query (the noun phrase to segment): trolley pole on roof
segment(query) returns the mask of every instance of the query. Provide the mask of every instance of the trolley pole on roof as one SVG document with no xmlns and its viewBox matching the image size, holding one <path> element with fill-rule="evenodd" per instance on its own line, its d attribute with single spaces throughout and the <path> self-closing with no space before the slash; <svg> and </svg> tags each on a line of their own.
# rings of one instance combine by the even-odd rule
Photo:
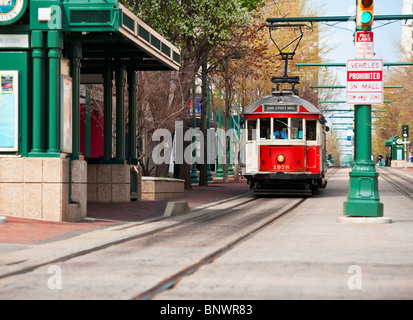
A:
<svg viewBox="0 0 413 320">
<path fill-rule="evenodd" d="M 383 217 L 383 205 L 380 201 L 378 187 L 378 178 L 379 174 L 376 172 L 375 165 L 371 158 L 371 111 L 371 104 L 376 104 L 372 95 L 367 95 L 363 98 L 370 104 L 363 103 L 356 97 L 354 102 L 355 108 L 354 116 L 355 118 L 355 158 L 350 175 L 350 182 L 348 195 L 348 199 L 344 204 L 343 212 L 346 217 Z M 380 64 L 377 60 L 373 60 L 373 32 L 370 31 L 374 20 L 373 5 L 373 0 L 357 0 L 357 26 L 356 41 L 363 42 L 363 50 L 359 50 L 356 43 L 356 60 L 348 61 L 347 100 L 353 100 L 348 96 L 357 97 L 363 96 L 357 93 L 352 93 L 350 86 L 358 90 L 357 86 L 361 86 L 360 81 L 357 85 L 349 80 L 356 78 L 360 79 L 359 75 L 364 72 L 374 73 L 375 77 L 380 74 L 380 67 L 376 70 L 367 70 L 361 69 L 359 74 L 357 70 L 349 68 L 349 63 L 353 63 L 353 66 L 360 65 L 376 65 Z M 368 86 L 372 87 L 381 85 L 381 96 L 383 91 L 382 70 L 383 61 L 381 61 L 381 84 L 372 82 L 364 81 L 364 87 Z M 377 97 L 377 92 L 373 97 Z"/>
</svg>

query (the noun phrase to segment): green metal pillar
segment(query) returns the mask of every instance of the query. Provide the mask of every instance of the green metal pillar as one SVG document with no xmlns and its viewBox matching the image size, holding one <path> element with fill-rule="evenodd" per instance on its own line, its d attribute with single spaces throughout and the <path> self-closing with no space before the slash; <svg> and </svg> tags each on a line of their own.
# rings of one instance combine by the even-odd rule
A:
<svg viewBox="0 0 413 320">
<path fill-rule="evenodd" d="M 73 42 L 70 47 L 71 74 L 72 78 L 72 159 L 78 160 L 80 155 L 81 155 L 80 150 L 80 72 L 82 52 L 82 48 L 80 42 Z"/>
<path fill-rule="evenodd" d="M 193 83 L 192 92 L 192 110 L 193 114 L 192 125 L 193 134 L 192 141 L 192 145 L 194 146 L 196 142 L 196 135 L 195 137 L 196 129 L 196 106 L 195 83 Z M 199 182 L 197 173 L 196 172 L 196 147 L 192 152 L 192 157 L 194 161 L 192 165 L 190 179 L 191 179 L 191 183 L 194 184 Z"/>
<path fill-rule="evenodd" d="M 233 167 L 231 161 L 231 150 L 233 141 L 233 137 L 232 134 L 231 134 L 229 142 L 228 153 L 228 176 L 234 176 L 234 172 Z M 234 129 L 234 123 L 231 114 L 229 114 L 228 117 L 228 129 Z"/>
<path fill-rule="evenodd" d="M 49 146 L 47 152 L 49 156 L 60 157 L 60 94 L 61 86 L 60 88 L 61 80 L 61 53 L 63 45 L 62 37 L 62 33 L 56 30 L 52 30 L 47 32 L 47 41 L 49 65 L 49 123 L 48 121 L 49 129 Z"/>
<path fill-rule="evenodd" d="M 46 112 L 45 107 L 45 50 L 44 31 L 34 30 L 31 35 L 31 40 L 33 64 L 33 144 L 29 156 L 35 156 L 39 154 L 43 154 L 45 151 L 45 133 L 46 129 L 45 122 L 45 116 Z"/>
<path fill-rule="evenodd" d="M 354 150 L 354 161 L 350 175 L 350 183 L 348 195 L 348 199 L 344 204 L 343 211 L 344 215 L 352 217 L 383 217 L 383 205 L 380 201 L 378 186 L 378 174 L 375 169 L 375 165 L 371 157 L 371 105 L 355 105 L 355 110 L 354 114 L 355 122 L 354 137 L 355 141 Z M 363 27 L 358 25 L 356 31 L 363 31 Z M 371 31 L 371 26 L 367 26 L 366 31 Z"/>
<path fill-rule="evenodd" d="M 126 69 L 125 65 L 121 64 L 116 67 L 116 161 L 123 163 L 125 159 L 125 99 L 126 77 Z"/>
<path fill-rule="evenodd" d="M 240 150 L 241 144 L 241 105 L 238 105 L 237 114 L 237 125 L 238 129 L 237 130 L 238 146 L 237 150 L 238 170 L 238 175 L 240 174 L 242 166 L 241 159 L 241 154 Z"/>
<path fill-rule="evenodd" d="M 218 151 L 217 156 L 218 154 L 217 160 L 218 166 L 217 164 L 216 178 L 223 178 L 223 171 L 222 164 L 220 160 L 220 155 L 222 146 L 220 146 L 221 137 L 222 131 L 221 133 L 222 121 L 222 116 L 221 109 L 219 109 L 218 122 L 218 142 Z"/>
<path fill-rule="evenodd" d="M 129 139 L 128 144 L 130 164 L 137 164 L 137 143 L 136 122 L 136 114 L 137 110 L 136 101 L 137 95 L 138 73 L 133 70 L 128 70 L 128 82 L 129 104 Z"/>
<path fill-rule="evenodd" d="M 206 120 L 207 133 L 210 128 L 210 118 L 211 114 L 210 105 L 210 92 L 209 83 L 207 83 L 207 122 Z M 210 166 L 208 154 L 207 155 L 207 180 L 209 181 L 213 181 L 212 174 L 210 168 Z"/>
<path fill-rule="evenodd" d="M 344 215 L 358 217 L 383 217 L 383 205 L 380 201 L 378 189 L 378 174 L 375 169 L 375 165 L 371 158 L 371 105 L 357 105 L 355 109 L 355 117 L 356 121 L 355 126 L 355 160 L 352 166 L 352 170 L 350 173 L 350 186 L 348 195 L 348 199 L 344 204 Z"/>
<path fill-rule="evenodd" d="M 105 65 L 104 76 L 104 148 L 103 161 L 106 162 L 111 161 L 112 157 L 112 113 L 113 105 L 112 101 L 113 79 L 113 69 L 110 61 L 106 61 Z"/>
</svg>

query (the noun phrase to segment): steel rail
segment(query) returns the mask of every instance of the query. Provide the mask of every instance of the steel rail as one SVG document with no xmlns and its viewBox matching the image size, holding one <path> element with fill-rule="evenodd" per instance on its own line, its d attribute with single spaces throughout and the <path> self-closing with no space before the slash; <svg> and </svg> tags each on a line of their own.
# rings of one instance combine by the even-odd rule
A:
<svg viewBox="0 0 413 320">
<path fill-rule="evenodd" d="M 200 219 L 210 216 L 220 214 L 224 212 L 232 211 L 233 209 L 251 202 L 260 200 L 257 198 L 247 198 L 246 200 L 228 208 L 217 210 L 209 211 L 205 213 L 191 217 L 183 221 L 180 221 L 170 225 L 165 226 L 139 234 L 113 241 L 108 242 L 91 248 L 85 249 L 60 257 L 39 263 L 34 263 L 33 265 L 24 267 L 18 270 L 13 271 L 0 274 L 0 280 L 13 276 L 19 275 L 31 272 L 39 268 L 50 264 L 54 264 L 67 261 L 79 257 L 106 249 L 110 247 L 126 243 L 138 239 L 154 235 L 158 233 L 179 227 L 189 222 L 194 222 Z M 137 224 L 123 228 L 116 229 L 116 231 L 120 231 L 134 227 L 140 226 L 143 224 Z M 22 260 L 8 265 L 16 265 L 24 262 L 28 260 Z M 209 209 L 214 206 L 208 206 Z M 196 214 L 198 210 L 194 212 Z M 222 204 L 220 203 L 216 205 Z"/>
<path fill-rule="evenodd" d="M 185 277 L 194 273 L 202 267 L 212 263 L 217 259 L 240 244 L 261 231 L 282 217 L 290 213 L 304 203 L 309 197 L 302 197 L 291 205 L 280 212 L 273 217 L 251 230 L 240 236 L 228 244 L 218 249 L 217 250 L 201 259 L 197 262 L 177 272 L 171 276 L 159 282 L 151 288 L 135 296 L 132 300 L 149 300 L 164 291 L 174 287 L 177 283 Z M 327 172 L 328 177 L 334 174 L 339 170 L 336 167 L 335 170 L 331 172 Z M 274 208 L 270 208 L 264 212 L 272 213 L 274 212 Z"/>
<path fill-rule="evenodd" d="M 379 174 L 380 173 L 379 177 L 381 177 L 388 182 L 397 190 L 402 194 L 408 198 L 413 201 L 413 197 L 411 194 L 407 193 L 403 187 L 403 186 L 398 185 L 389 177 L 395 174 L 399 177 L 411 184 L 412 183 L 412 179 L 410 179 L 398 173 L 394 172 L 390 172 L 389 170 L 382 168 L 380 168 Z"/>
<path fill-rule="evenodd" d="M 216 210 L 211 210 L 215 205 L 208 206 L 208 210 L 204 213 L 200 212 L 194 212 L 194 216 L 167 226 L 160 227 L 149 231 L 101 244 L 93 247 L 52 259 L 51 258 L 44 261 L 9 272 L 0 275 L 0 280 L 29 273 L 39 268 L 49 265 L 63 262 L 93 253 L 115 246 L 130 242 L 131 241 L 143 238 L 184 226 L 188 223 L 192 223 L 196 221 L 210 217 L 216 217 L 224 215 L 236 214 L 233 209 L 257 201 L 262 201 L 261 197 L 255 197 L 251 198 L 246 198 L 245 201 L 238 202 L 230 207 Z M 132 299 L 149 299 L 160 292 L 172 287 L 183 277 L 193 273 L 203 265 L 211 263 L 217 258 L 221 256 L 239 244 L 275 221 L 303 203 L 308 197 L 304 198 L 300 198 L 294 203 L 290 202 L 290 205 L 279 212 L 276 217 L 266 218 L 264 222 L 260 221 L 256 223 L 260 225 L 259 226 L 247 231 L 236 239 L 210 254 L 205 257 L 196 263 L 187 267 L 170 277 L 162 281 L 157 285 L 151 289 L 137 295 Z M 339 169 L 326 172 L 329 178 L 333 174 Z M 263 213 L 266 214 L 273 213 L 274 208 L 270 208 Z M 13 263 L 12 265 L 18 264 L 27 261 L 25 260 Z M 216 206 L 222 204 L 220 201 Z M 116 230 L 124 230 L 122 228 Z"/>
<path fill-rule="evenodd" d="M 203 266 L 211 263 L 224 254 L 267 227 L 280 218 L 291 212 L 298 207 L 308 199 L 308 196 L 299 200 L 291 206 L 254 229 L 242 235 L 230 243 L 222 247 L 193 264 L 185 268 L 160 282 L 153 287 L 135 296 L 132 300 L 149 300 L 160 293 L 173 287 L 183 278 L 194 273 Z M 266 211 L 269 212 L 273 212 L 275 208 L 271 208 Z"/>
</svg>

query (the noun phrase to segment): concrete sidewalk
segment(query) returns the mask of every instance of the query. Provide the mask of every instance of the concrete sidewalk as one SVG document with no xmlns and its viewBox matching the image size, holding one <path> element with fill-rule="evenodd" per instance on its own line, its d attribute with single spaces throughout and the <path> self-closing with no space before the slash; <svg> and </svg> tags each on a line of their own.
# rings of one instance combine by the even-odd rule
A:
<svg viewBox="0 0 413 320">
<path fill-rule="evenodd" d="M 184 197 L 163 201 L 135 201 L 128 203 L 95 204 L 95 203 L 88 204 L 88 211 L 87 218 L 81 221 L 73 223 L 65 222 L 52 222 L 5 216 L 8 222 L 0 223 L 0 254 L 22 248 L 70 238 L 78 235 L 84 233 L 99 229 L 131 222 L 139 222 L 163 216 L 168 201 L 187 201 L 191 211 L 203 206 L 237 196 L 241 195 L 249 191 L 249 187 L 244 178 L 237 182 L 230 180 L 229 184 L 218 181 L 210 182 L 207 187 L 201 187 L 197 185 L 193 185 L 193 190 L 185 192 Z"/>
</svg>

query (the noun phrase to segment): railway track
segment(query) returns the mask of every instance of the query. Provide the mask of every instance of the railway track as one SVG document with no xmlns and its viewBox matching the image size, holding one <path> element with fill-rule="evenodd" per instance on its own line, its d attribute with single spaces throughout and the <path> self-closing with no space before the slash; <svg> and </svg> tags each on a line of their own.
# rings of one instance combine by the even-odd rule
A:
<svg viewBox="0 0 413 320">
<path fill-rule="evenodd" d="M 269 217 L 266 221 L 238 237 L 229 243 L 208 255 L 209 256 L 204 257 L 195 263 L 183 269 L 171 276 L 161 281 L 153 287 L 139 294 L 132 299 L 137 300 L 149 300 L 159 293 L 174 286 L 183 278 L 195 272 L 203 266 L 209 264 L 239 244 L 268 226 L 286 214 L 290 212 L 302 204 L 307 198 L 299 198 L 292 201 L 287 209 L 281 211 L 274 215 Z M 258 197 L 255 201 L 259 201 Z M 275 209 L 271 209 L 272 212 Z"/>
<path fill-rule="evenodd" d="M 241 243 L 264 229 L 282 217 L 292 212 L 306 201 L 309 197 L 304 197 L 294 198 L 289 198 L 290 205 L 276 214 L 272 216 L 267 220 L 253 229 L 239 237 L 225 246 L 220 248 L 214 252 L 195 263 L 183 269 L 171 276 L 161 281 L 156 285 L 148 290 L 139 294 L 132 299 L 137 300 L 147 300 L 151 299 L 163 291 L 172 288 L 183 278 L 190 275 L 203 266 L 211 263 L 218 258 Z M 327 176 L 331 178 L 340 168 L 335 167 L 330 169 L 329 170 Z M 255 200 L 261 200 L 264 198 L 256 197 Z"/>
<path fill-rule="evenodd" d="M 413 189 L 412 184 L 413 180 L 411 177 L 407 176 L 402 173 L 392 169 L 384 167 L 378 167 L 379 177 L 383 178 L 385 180 L 390 184 L 397 190 L 406 197 L 413 201 Z M 395 176 L 397 176 L 397 180 L 394 180 Z"/>
<path fill-rule="evenodd" d="M 147 224 L 124 226 L 101 232 L 112 233 L 112 238 L 98 244 L 93 242 L 88 246 L 72 252 L 63 251 L 60 255 L 52 257 L 40 257 L 12 262 L 5 266 L 0 267 L 0 285 L 13 286 L 13 283 L 33 278 L 31 274 L 39 273 L 41 269 L 53 265 L 59 265 L 66 270 L 76 274 L 75 268 L 81 268 L 84 260 L 93 260 L 96 255 L 96 261 L 107 255 L 112 256 L 126 247 L 134 247 L 128 255 L 134 255 L 138 266 L 141 261 L 149 261 L 156 255 L 157 243 L 165 238 L 172 242 L 168 245 L 171 251 L 176 250 L 176 255 L 183 254 L 179 250 L 184 235 L 185 241 L 195 248 L 202 248 L 195 252 L 191 252 L 185 256 L 185 264 L 177 258 L 176 267 L 170 268 L 161 275 L 152 275 L 142 281 L 145 288 L 138 286 L 134 289 L 134 293 L 129 293 L 128 299 L 141 300 L 148 300 L 165 290 L 173 288 L 181 279 L 192 274 L 203 266 L 211 263 L 227 252 L 256 234 L 282 217 L 292 212 L 306 201 L 308 197 L 291 197 L 285 198 L 257 197 L 246 194 L 243 198 L 233 199 L 228 203 L 224 203 L 206 208 L 194 213 Z M 338 169 L 334 169 L 329 172 L 330 178 Z M 106 279 L 105 274 L 101 274 L 101 282 Z M 162 263 L 174 265 L 173 262 L 166 261 Z M 153 272 L 149 266 L 146 272 Z M 141 251 L 154 251 L 146 254 Z M 74 288 L 82 284 L 73 284 Z M 45 291 L 46 297 L 50 292 Z M 95 286 L 90 284 L 90 289 Z M 43 296 L 39 291 L 38 296 Z"/>
<path fill-rule="evenodd" d="M 185 223 L 194 222 L 201 218 L 211 216 L 213 213 L 218 214 L 226 213 L 227 209 L 218 209 L 217 211 L 205 213 L 201 212 L 186 219 L 183 215 L 181 219 L 177 218 L 178 222 L 167 223 L 162 223 L 162 220 L 169 220 L 167 219 L 157 219 L 161 222 L 159 226 L 156 226 L 147 231 L 139 232 L 133 232 L 134 230 L 143 226 L 147 226 L 151 224 L 150 222 L 136 223 L 129 224 L 125 226 L 116 227 L 109 229 L 113 232 L 120 232 L 129 231 L 134 234 L 132 235 L 121 236 L 118 240 L 117 236 L 113 241 L 104 242 L 99 245 L 92 245 L 91 247 L 83 249 L 63 255 L 57 257 L 40 263 L 33 262 L 30 266 L 26 266 L 10 272 L 0 273 L 0 280 L 15 275 L 27 273 L 49 264 L 54 264 L 67 261 L 78 257 L 99 251 L 135 240 L 146 237 L 154 236 L 161 232 L 171 230 L 180 226 Z M 239 201 L 233 200 L 234 203 L 231 209 L 235 209 L 239 206 L 244 205 L 257 199 L 250 198 Z M 8 266 L 23 265 L 29 263 L 28 259 L 12 262 L 7 263 Z"/>
</svg>

